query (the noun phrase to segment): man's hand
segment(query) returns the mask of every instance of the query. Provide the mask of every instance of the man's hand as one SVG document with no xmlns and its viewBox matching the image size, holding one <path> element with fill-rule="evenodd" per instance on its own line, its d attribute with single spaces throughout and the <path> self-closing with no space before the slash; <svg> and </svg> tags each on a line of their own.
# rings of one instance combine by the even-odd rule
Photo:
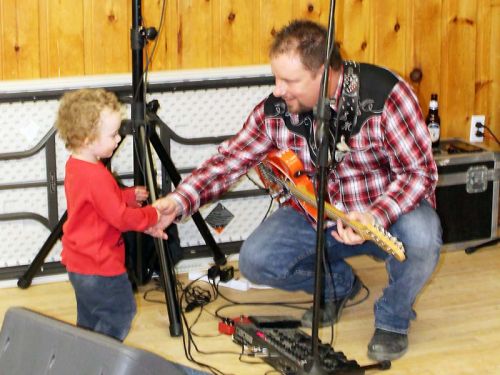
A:
<svg viewBox="0 0 500 375">
<path fill-rule="evenodd" d="M 337 223 L 336 231 L 332 231 L 332 236 L 338 241 L 345 244 L 350 245 L 358 245 L 364 243 L 365 239 L 359 235 L 351 228 L 347 226 L 338 218 Z M 370 213 L 353 211 L 347 214 L 347 217 L 352 220 L 355 220 L 364 224 L 371 224 L 371 225 L 375 223 L 375 219 Z"/>
<path fill-rule="evenodd" d="M 176 217 L 181 213 L 181 209 L 177 202 L 168 195 L 164 197 L 156 200 L 152 205 L 159 210 L 162 215 L 165 215 L 173 222 Z"/>
</svg>

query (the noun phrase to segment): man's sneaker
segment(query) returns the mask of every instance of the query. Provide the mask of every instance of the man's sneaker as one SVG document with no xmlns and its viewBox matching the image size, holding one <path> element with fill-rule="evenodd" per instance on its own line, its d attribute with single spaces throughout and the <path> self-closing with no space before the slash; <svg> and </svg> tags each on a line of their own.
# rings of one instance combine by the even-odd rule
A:
<svg viewBox="0 0 500 375">
<path fill-rule="evenodd" d="M 338 321 L 340 317 L 342 311 L 345 305 L 348 300 L 352 300 L 359 292 L 362 288 L 363 284 L 359 278 L 356 275 L 351 290 L 347 295 L 340 299 L 335 301 L 326 301 L 324 307 L 320 311 L 319 317 L 320 317 L 319 327 L 330 326 Z M 313 305 L 304 313 L 301 319 L 301 323 L 303 327 L 312 327 L 313 311 Z"/>
<path fill-rule="evenodd" d="M 388 331 L 376 328 L 373 336 L 368 346 L 368 357 L 373 360 L 379 361 L 392 360 L 402 357 L 406 352 L 408 348 L 408 339 L 407 334 L 402 334 Z"/>
</svg>

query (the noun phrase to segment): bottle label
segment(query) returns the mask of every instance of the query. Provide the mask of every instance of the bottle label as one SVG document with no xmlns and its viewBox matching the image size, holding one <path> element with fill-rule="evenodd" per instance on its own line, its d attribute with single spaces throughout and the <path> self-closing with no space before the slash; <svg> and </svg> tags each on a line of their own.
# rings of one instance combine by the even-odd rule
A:
<svg viewBox="0 0 500 375">
<path fill-rule="evenodd" d="M 429 124 L 428 122 L 428 127 L 432 143 L 439 141 L 440 137 L 440 125 L 436 122 L 430 122 Z"/>
</svg>

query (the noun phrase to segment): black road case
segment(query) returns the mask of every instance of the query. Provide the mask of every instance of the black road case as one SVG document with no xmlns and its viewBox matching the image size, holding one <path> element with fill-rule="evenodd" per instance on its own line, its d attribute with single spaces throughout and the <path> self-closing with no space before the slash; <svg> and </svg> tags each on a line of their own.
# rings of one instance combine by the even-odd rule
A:
<svg viewBox="0 0 500 375">
<path fill-rule="evenodd" d="M 440 150 L 434 153 L 439 175 L 438 185 L 436 191 L 437 209 L 443 228 L 443 235 L 444 249 L 460 249 L 478 244 L 497 237 L 500 166 L 500 153 L 487 150 L 483 148 L 458 139 L 441 140 Z"/>
</svg>

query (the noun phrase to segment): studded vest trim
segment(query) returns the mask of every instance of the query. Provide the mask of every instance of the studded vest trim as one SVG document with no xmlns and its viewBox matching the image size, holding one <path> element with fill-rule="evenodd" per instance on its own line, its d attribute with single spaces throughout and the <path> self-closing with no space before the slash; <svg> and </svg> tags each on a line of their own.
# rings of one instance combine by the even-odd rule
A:
<svg viewBox="0 0 500 375">
<path fill-rule="evenodd" d="M 342 92 L 338 105 L 338 117 L 336 112 L 331 110 L 329 129 L 331 134 L 332 143 L 331 148 L 333 148 L 333 140 L 335 136 L 335 130 L 339 129 L 337 144 L 341 143 L 346 144 L 351 136 L 356 135 L 371 117 L 381 115 L 386 101 L 393 88 L 398 81 L 397 77 L 390 71 L 375 65 L 350 61 L 344 61 L 344 72 Z M 317 152 L 313 125 L 314 115 L 312 111 L 299 114 L 298 123 L 292 124 L 291 117 L 284 100 L 271 94 L 264 103 L 265 116 L 282 118 L 286 126 L 291 132 L 304 137 L 307 141 L 313 162 L 315 161 Z"/>
</svg>

